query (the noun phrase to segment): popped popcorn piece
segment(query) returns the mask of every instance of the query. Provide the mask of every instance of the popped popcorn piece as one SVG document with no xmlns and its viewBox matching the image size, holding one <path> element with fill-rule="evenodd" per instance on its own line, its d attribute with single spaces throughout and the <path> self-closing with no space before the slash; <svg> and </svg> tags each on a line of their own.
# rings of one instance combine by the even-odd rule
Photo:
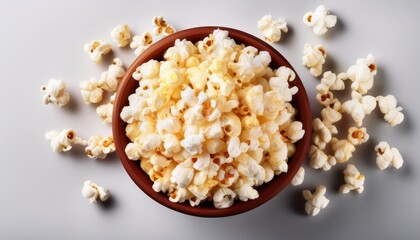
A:
<svg viewBox="0 0 420 240">
<path fill-rule="evenodd" d="M 98 64 L 99 63 L 102 61 L 102 56 L 103 56 L 109 53 L 112 49 L 111 45 L 101 40 L 94 40 L 89 43 L 84 45 L 84 49 L 86 53 L 88 53 L 90 57 L 93 62 Z"/>
<path fill-rule="evenodd" d="M 110 100 L 111 101 L 106 104 L 101 105 L 96 108 L 96 111 L 99 117 L 104 124 L 111 124 L 112 122 L 112 116 L 114 103 L 116 95 L 116 93 L 111 96 Z"/>
<path fill-rule="evenodd" d="M 309 68 L 310 68 L 310 72 L 313 76 L 318 77 L 322 72 L 322 66 L 325 62 L 326 56 L 327 58 L 327 53 L 323 45 L 319 44 L 315 46 L 314 46 L 310 44 L 304 44 L 304 49 L 302 61 L 303 61 L 303 65 Z"/>
<path fill-rule="evenodd" d="M 107 91 L 116 91 L 118 87 L 119 83 L 125 74 L 125 70 L 124 70 L 122 61 L 118 58 L 115 58 L 109 66 L 107 71 L 102 73 L 101 76 L 100 80 L 98 82 L 99 86 L 103 89 Z"/>
<path fill-rule="evenodd" d="M 287 23 L 284 18 L 279 18 L 275 20 L 273 20 L 271 15 L 265 15 L 258 21 L 257 25 L 262 34 L 264 39 L 268 42 L 271 43 L 279 41 L 281 38 L 281 34 L 282 32 L 287 33 L 288 31 Z"/>
<path fill-rule="evenodd" d="M 362 144 L 368 141 L 369 137 L 369 135 L 366 131 L 366 128 L 363 127 L 363 128 L 350 127 L 348 130 L 348 136 L 347 138 L 349 142 L 355 146 Z"/>
<path fill-rule="evenodd" d="M 251 186 L 248 184 L 243 184 L 242 186 L 237 189 L 235 189 L 235 192 L 240 200 L 246 202 L 246 201 L 255 199 L 259 197 L 259 195 L 257 191 Z"/>
<path fill-rule="evenodd" d="M 357 191 L 358 193 L 362 193 L 364 189 L 364 186 L 365 176 L 359 172 L 357 168 L 352 164 L 348 164 L 343 172 L 344 176 L 345 184 L 344 184 L 340 187 L 339 192 L 344 194 L 348 193 L 353 190 Z"/>
<path fill-rule="evenodd" d="M 326 71 L 328 72 L 324 72 L 323 77 L 322 77 L 320 82 L 316 87 L 317 91 L 320 93 L 324 94 L 330 91 L 331 90 L 338 90 L 336 91 L 344 90 L 345 88 L 344 80 L 348 79 L 347 74 L 345 73 L 341 73 L 337 75 L 331 72 L 332 71 Z"/>
<path fill-rule="evenodd" d="M 330 104 L 321 110 L 322 122 L 323 122 L 328 125 L 332 125 L 342 119 L 342 115 L 341 113 L 342 105 L 340 101 L 339 103 L 339 100 L 335 98 L 336 99 L 331 100 Z"/>
<path fill-rule="evenodd" d="M 235 192 L 228 188 L 220 188 L 214 193 L 213 198 L 213 203 L 215 207 L 220 209 L 225 208 L 227 208 L 233 205 L 236 196 Z"/>
<path fill-rule="evenodd" d="M 74 131 L 70 129 L 63 129 L 63 130 L 59 132 L 54 130 L 48 132 L 44 135 L 48 143 L 49 142 L 50 146 L 54 153 L 55 152 L 66 152 L 72 149 L 72 145 L 75 144 L 81 145 L 83 146 L 87 145 L 87 144 L 86 140 L 82 140 L 81 138 L 77 137 L 75 131 Z"/>
<path fill-rule="evenodd" d="M 98 197 L 101 202 L 108 200 L 110 196 L 110 193 L 108 189 L 104 187 L 98 185 L 89 180 L 88 180 L 84 182 L 84 184 L 82 190 L 81 189 L 82 196 L 89 199 L 90 203 L 97 203 Z"/>
<path fill-rule="evenodd" d="M 337 128 L 334 125 L 325 123 L 318 118 L 313 119 L 313 143 L 321 149 L 323 149 L 327 146 L 325 145 L 330 142 L 333 134 L 337 134 L 338 132 Z"/>
<path fill-rule="evenodd" d="M 112 136 L 108 137 L 96 136 L 92 136 L 88 141 L 88 145 L 86 146 L 85 151 L 88 157 L 94 159 L 103 159 L 110 153 L 114 152 L 115 150 L 115 146 L 114 141 Z"/>
<path fill-rule="evenodd" d="M 329 11 L 325 6 L 321 5 L 316 8 L 314 12 L 310 11 L 304 14 L 303 19 L 304 24 L 310 27 L 312 27 L 313 32 L 317 35 L 319 36 L 323 35 L 327 32 L 329 28 L 331 28 L 335 26 L 337 22 L 337 16 L 329 14 Z"/>
<path fill-rule="evenodd" d="M 338 140 L 336 137 L 332 138 L 330 144 L 331 142 L 332 149 L 334 153 L 334 156 L 336 160 L 338 163 L 342 163 L 347 161 L 351 158 L 354 151 L 355 151 L 355 147 L 351 142 L 346 139 Z"/>
<path fill-rule="evenodd" d="M 119 25 L 114 28 L 111 32 L 111 36 L 115 43 L 117 43 L 118 47 L 124 47 L 130 42 L 131 36 L 129 26 L 126 24 L 122 25 Z"/>
<path fill-rule="evenodd" d="M 365 115 L 369 115 L 376 107 L 377 103 L 375 97 L 367 95 L 366 96 L 362 96 L 359 92 L 353 90 L 351 94 L 352 98 L 352 99 L 347 101 L 342 104 L 342 109 L 350 115 L 356 123 L 356 124 L 359 128 L 363 123 L 363 120 L 365 116 Z"/>
<path fill-rule="evenodd" d="M 44 84 L 41 88 L 41 91 L 44 93 L 43 100 L 45 104 L 53 103 L 59 107 L 61 107 L 65 105 L 69 102 L 70 98 L 70 96 L 68 92 L 66 92 L 66 84 L 63 80 L 59 80 L 51 78 L 48 82 L 46 86 Z"/>
<path fill-rule="evenodd" d="M 185 138 L 180 142 L 181 146 L 191 154 L 193 155 L 200 154 L 202 151 L 202 144 L 205 140 L 203 135 L 200 133 L 201 134 L 196 134 L 190 135 Z"/>
<path fill-rule="evenodd" d="M 167 36 L 171 34 L 176 32 L 175 28 L 171 25 L 167 24 L 163 16 L 155 16 L 153 19 L 153 23 L 155 26 L 154 33 L 157 35 Z"/>
<path fill-rule="evenodd" d="M 384 97 L 382 96 L 377 96 L 376 99 L 377 99 L 380 110 L 384 115 L 384 119 L 392 126 L 395 126 L 403 122 L 404 118 L 404 114 L 401 111 L 404 109 L 401 107 L 397 107 L 397 101 L 393 95 L 388 95 Z"/>
<path fill-rule="evenodd" d="M 396 167 L 394 168 L 399 169 L 403 164 L 403 159 L 398 149 L 394 147 L 391 148 L 387 142 L 383 141 L 381 141 L 376 147 L 375 145 L 375 150 L 377 154 L 376 163 L 379 169 L 383 170 L 391 166 Z"/>
<path fill-rule="evenodd" d="M 153 39 L 152 35 L 148 32 L 144 32 L 142 36 L 134 36 L 132 41 L 130 44 L 130 48 L 135 50 L 134 52 L 136 56 L 138 56 L 142 53 L 148 48 L 149 48 L 152 43 L 153 43 Z"/>
<path fill-rule="evenodd" d="M 352 81 L 351 88 L 356 91 L 357 91 L 361 94 L 365 94 L 372 88 L 374 81 L 374 77 L 377 73 L 377 69 L 375 61 L 375 57 L 371 54 L 367 54 L 369 55 L 364 59 L 357 59 L 356 64 L 352 66 L 347 70 L 347 74 L 348 78 Z"/>
<path fill-rule="evenodd" d="M 295 186 L 301 185 L 303 183 L 305 174 L 305 169 L 302 167 L 300 167 L 298 171 L 294 177 L 293 178 L 291 182 L 292 185 Z"/>
<path fill-rule="evenodd" d="M 326 189 L 327 188 L 323 185 L 321 185 L 317 187 L 315 192 L 313 193 L 312 193 L 308 190 L 303 190 L 302 192 L 303 196 L 306 201 L 305 206 L 305 212 L 310 216 L 315 216 L 319 214 L 320 210 L 325 208 L 328 204 L 330 200 L 325 197 Z"/>
<path fill-rule="evenodd" d="M 327 171 L 331 169 L 331 167 L 336 165 L 337 161 L 335 157 L 336 156 L 331 156 L 326 154 L 323 150 L 314 145 L 311 145 L 309 149 L 309 155 L 310 159 L 309 166 L 315 169 L 322 169 L 325 171 Z"/>
<path fill-rule="evenodd" d="M 95 78 L 92 78 L 88 81 L 84 81 L 80 82 L 79 86 L 80 88 L 82 97 L 85 104 L 98 103 L 102 101 L 103 95 L 103 91 L 100 87 L 100 85 L 99 81 Z"/>
</svg>

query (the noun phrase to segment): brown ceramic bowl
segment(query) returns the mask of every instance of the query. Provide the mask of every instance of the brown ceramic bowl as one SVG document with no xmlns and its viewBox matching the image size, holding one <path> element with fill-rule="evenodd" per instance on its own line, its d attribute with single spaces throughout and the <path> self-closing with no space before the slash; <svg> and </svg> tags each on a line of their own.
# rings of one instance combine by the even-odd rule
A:
<svg viewBox="0 0 420 240">
<path fill-rule="evenodd" d="M 118 89 L 114 105 L 112 128 L 117 153 L 124 167 L 129 175 L 142 191 L 159 203 L 169 208 L 186 214 L 205 217 L 220 217 L 233 215 L 245 212 L 255 208 L 266 202 L 275 196 L 287 186 L 300 167 L 306 155 L 310 140 L 311 128 L 311 112 L 307 94 L 301 81 L 298 75 L 290 84 L 298 87 L 299 91 L 294 97 L 292 104 L 299 111 L 295 118 L 303 123 L 303 128 L 306 132 L 304 138 L 296 143 L 296 153 L 289 161 L 288 172 L 274 177 L 273 180 L 258 187 L 259 198 L 246 202 L 236 201 L 231 207 L 223 209 L 216 209 L 211 202 L 206 203 L 202 203 L 198 206 L 192 207 L 187 203 L 172 203 L 165 194 L 155 192 L 152 188 L 152 182 L 149 177 L 139 166 L 139 161 L 133 161 L 129 160 L 125 153 L 125 147 L 130 141 L 125 133 L 126 123 L 121 120 L 120 113 L 123 107 L 128 105 L 128 96 L 133 93 L 138 86 L 138 81 L 133 80 L 132 75 L 137 66 L 151 59 L 161 60 L 165 50 L 174 45 L 175 39 L 187 39 L 194 43 L 205 38 L 217 28 L 229 31 L 229 36 L 238 43 L 253 46 L 260 50 L 268 51 L 272 57 L 271 67 L 276 68 L 284 66 L 294 69 L 286 59 L 270 45 L 258 38 L 247 33 L 234 29 L 223 27 L 210 26 L 206 27 L 198 27 L 177 32 L 155 43 L 137 58 L 128 69 Z"/>
</svg>

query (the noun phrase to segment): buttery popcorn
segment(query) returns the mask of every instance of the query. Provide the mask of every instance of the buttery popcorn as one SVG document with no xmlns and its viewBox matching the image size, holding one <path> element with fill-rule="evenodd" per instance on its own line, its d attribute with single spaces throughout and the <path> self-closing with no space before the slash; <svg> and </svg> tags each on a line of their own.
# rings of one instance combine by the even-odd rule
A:
<svg viewBox="0 0 420 240">
<path fill-rule="evenodd" d="M 130 44 L 130 48 L 135 50 L 134 52 L 136 56 L 138 56 L 148 48 L 153 43 L 153 39 L 152 35 L 148 32 L 144 32 L 142 36 L 134 36 L 132 41 Z"/>
<path fill-rule="evenodd" d="M 101 105 L 96 108 L 96 111 L 99 117 L 104 124 L 110 124 L 112 123 L 112 119 L 113 107 L 115 99 L 116 94 L 113 94 L 110 99 L 110 100 L 111 101 L 106 104 Z"/>
<path fill-rule="evenodd" d="M 103 91 L 100 86 L 101 86 L 100 82 L 95 78 L 92 78 L 88 81 L 81 81 L 79 85 L 83 101 L 86 103 L 84 104 L 98 103 L 102 101 L 103 95 Z"/>
<path fill-rule="evenodd" d="M 343 171 L 345 183 L 340 187 L 339 192 L 344 194 L 348 193 L 353 190 L 357 191 L 358 193 L 362 193 L 364 189 L 364 186 L 365 176 L 358 171 L 356 167 L 352 164 L 348 164 L 344 171 Z"/>
<path fill-rule="evenodd" d="M 59 132 L 54 130 L 52 131 L 47 132 L 45 135 L 46 140 L 48 141 L 53 152 L 66 152 L 72 149 L 72 144 L 76 144 L 84 146 L 88 143 L 86 141 L 81 139 L 82 138 L 77 137 L 75 131 L 74 131 L 70 129 L 63 129 L 63 130 Z"/>
<path fill-rule="evenodd" d="M 376 164 L 380 170 L 384 170 L 390 166 L 392 166 L 398 169 L 403 166 L 403 159 L 398 149 L 394 147 L 391 148 L 387 142 L 383 141 L 381 141 L 376 147 L 375 145 L 375 150 L 377 154 Z"/>
<path fill-rule="evenodd" d="M 176 32 L 175 28 L 171 25 L 167 24 L 163 16 L 155 16 L 152 21 L 155 26 L 154 33 L 157 35 L 167 36 L 171 34 Z"/>
<path fill-rule="evenodd" d="M 327 58 L 327 53 L 323 45 L 319 44 L 315 46 L 314 46 L 310 44 L 305 44 L 304 47 L 304 51 L 303 53 L 304 55 L 302 59 L 303 65 L 309 68 L 310 68 L 310 72 L 313 76 L 318 77 L 322 72 L 322 66 L 325 62 L 326 56 Z"/>
<path fill-rule="evenodd" d="M 325 208 L 329 203 L 329 201 L 325 196 L 326 191 L 326 187 L 323 185 L 321 185 L 317 187 L 315 192 L 313 193 L 312 193 L 308 190 L 303 190 L 302 192 L 303 196 L 306 201 L 305 206 L 305 212 L 310 216 L 315 216 L 319 214 L 320 210 Z"/>
<path fill-rule="evenodd" d="M 287 23 L 284 18 L 279 18 L 275 20 L 273 20 L 271 15 L 265 15 L 258 21 L 257 25 L 262 34 L 264 39 L 268 42 L 271 43 L 279 41 L 281 38 L 281 34 L 282 32 L 287 33 L 288 31 Z"/>
<path fill-rule="evenodd" d="M 129 96 L 129 105 L 124 107 L 120 114 L 121 119 L 127 123 L 126 132 L 131 141 L 126 147 L 125 152 L 130 160 L 140 160 L 140 165 L 153 181 L 153 190 L 165 193 L 171 202 L 188 202 L 193 207 L 203 201 L 212 200 L 215 208 L 225 208 L 231 206 L 236 198 L 244 202 L 259 197 L 256 187 L 271 180 L 274 176 L 288 171 L 287 161 L 295 152 L 294 144 L 305 135 L 302 123 L 294 119 L 296 112 L 290 103 L 299 88 L 290 86 L 296 75 L 292 70 L 284 66 L 277 69 L 268 68 L 271 59 L 270 55 L 253 47 L 236 44 L 234 40 L 228 37 L 228 31 L 216 30 L 212 34 L 195 44 L 186 40 L 176 40 L 174 45 L 166 50 L 162 61 L 151 60 L 137 67 L 132 77 L 139 85 L 135 93 Z M 302 169 L 297 176 L 296 184 L 302 181 L 303 176 Z M 159 18 L 155 18 L 156 22 L 163 22 Z"/>
<path fill-rule="evenodd" d="M 111 65 L 109 65 L 108 70 L 102 73 L 101 76 L 100 81 L 99 79 L 98 84 L 103 90 L 110 91 L 116 91 L 120 81 L 123 77 L 125 74 L 125 70 L 124 70 L 122 61 L 118 58 L 113 59 L 113 60 Z"/>
<path fill-rule="evenodd" d="M 66 84 L 63 80 L 51 79 L 47 83 L 46 87 L 44 84 L 41 88 L 41 91 L 44 93 L 43 100 L 45 104 L 53 103 L 59 107 L 61 107 L 65 105 L 69 102 L 70 98 L 70 97 L 69 93 L 65 91 L 66 85 Z"/>
<path fill-rule="evenodd" d="M 404 119 L 404 115 L 401 111 L 404 109 L 401 107 L 397 107 L 397 101 L 393 95 L 388 95 L 386 96 L 380 96 L 376 97 L 380 110 L 384 115 L 384 119 L 392 126 L 395 126 L 401 123 Z"/>
<path fill-rule="evenodd" d="M 129 26 L 126 24 L 122 25 L 119 25 L 114 28 L 111 32 L 111 36 L 115 43 L 117 43 L 118 47 L 124 47 L 130 42 L 131 36 Z"/>
<path fill-rule="evenodd" d="M 102 61 L 102 56 L 108 54 L 112 49 L 111 45 L 101 40 L 94 40 L 89 43 L 84 45 L 84 49 L 86 53 L 88 53 L 90 57 L 93 62 L 98 64 L 99 63 Z"/>
<path fill-rule="evenodd" d="M 115 146 L 114 141 L 112 135 L 111 137 L 93 136 L 88 140 L 85 150 L 86 153 L 89 158 L 98 159 L 104 159 L 107 155 L 107 154 L 111 153 L 115 151 Z"/>
<path fill-rule="evenodd" d="M 319 6 L 318 6 L 314 12 L 310 11 L 304 14 L 303 19 L 304 24 L 310 27 L 312 27 L 313 32 L 317 35 L 321 36 L 327 32 L 329 28 L 331 28 L 335 26 L 337 21 L 337 16 L 329 14 L 329 11 L 325 6 L 321 5 Z"/>
<path fill-rule="evenodd" d="M 81 193 L 83 197 L 88 198 L 90 203 L 97 203 L 98 198 L 101 202 L 108 200 L 110 196 L 110 193 L 108 189 L 104 187 L 98 185 L 89 180 L 88 180 L 84 182 L 84 184 Z"/>
</svg>

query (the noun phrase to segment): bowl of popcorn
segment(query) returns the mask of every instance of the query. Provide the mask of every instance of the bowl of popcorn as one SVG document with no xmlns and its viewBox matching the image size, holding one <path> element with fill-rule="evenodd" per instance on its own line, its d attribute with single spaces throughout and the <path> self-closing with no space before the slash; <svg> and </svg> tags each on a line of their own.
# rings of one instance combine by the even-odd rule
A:
<svg viewBox="0 0 420 240">
<path fill-rule="evenodd" d="M 306 156 L 310 140 L 311 114 L 308 98 L 301 80 L 287 60 L 271 46 L 259 38 L 238 30 L 224 27 L 198 27 L 174 33 L 153 44 L 140 55 L 129 68 L 121 82 L 115 98 L 112 123 L 113 133 L 117 153 L 126 171 L 139 188 L 154 200 L 167 207 L 186 214 L 207 217 L 219 217 L 239 214 L 255 208 L 273 198 L 289 184 L 298 171 Z"/>
</svg>

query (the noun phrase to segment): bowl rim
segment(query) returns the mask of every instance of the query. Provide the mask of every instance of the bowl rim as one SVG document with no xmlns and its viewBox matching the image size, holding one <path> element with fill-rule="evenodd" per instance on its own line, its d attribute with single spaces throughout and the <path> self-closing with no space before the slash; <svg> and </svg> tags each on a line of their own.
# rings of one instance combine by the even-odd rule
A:
<svg viewBox="0 0 420 240">
<path fill-rule="evenodd" d="M 162 205 L 176 211 L 193 216 L 206 217 L 225 217 L 243 213 L 256 208 L 271 199 L 283 190 L 290 182 L 301 166 L 306 156 L 309 147 L 312 121 L 311 110 L 307 93 L 301 80 L 296 71 L 287 60 L 273 47 L 264 41 L 246 32 L 232 28 L 220 26 L 203 26 L 182 30 L 161 39 L 153 44 L 135 59 L 126 72 L 118 87 L 114 104 L 112 120 L 112 130 L 117 154 L 121 162 L 129 176 L 139 188 L 151 198 Z M 200 206 L 192 207 L 186 203 L 172 203 L 165 194 L 156 192 L 151 187 L 152 182 L 147 175 L 140 167 L 139 161 L 130 161 L 125 153 L 125 147 L 127 143 L 131 142 L 125 134 L 125 128 L 127 124 L 120 118 L 120 113 L 123 107 L 128 105 L 128 96 L 135 91 L 130 91 L 127 87 L 132 81 L 139 82 L 132 79 L 132 74 L 139 65 L 151 59 L 162 59 L 163 54 L 166 49 L 174 45 L 176 39 L 186 39 L 195 42 L 202 39 L 212 33 L 215 29 L 228 30 L 230 38 L 234 39 L 236 43 L 243 43 L 247 46 L 253 46 L 260 50 L 268 51 L 269 52 L 273 62 L 277 62 L 276 68 L 281 66 L 285 66 L 295 71 L 296 77 L 290 84 L 299 88 L 298 93 L 300 98 L 295 97 L 292 101 L 294 107 L 298 110 L 297 119 L 302 122 L 305 133 L 304 137 L 295 144 L 297 151 L 288 161 L 294 163 L 289 165 L 288 172 L 277 175 L 269 182 L 258 187 L 260 195 L 257 199 L 245 202 L 237 201 L 229 208 L 217 209 L 213 207 Z M 151 184 L 145 185 L 146 180 L 145 175 Z M 299 117 L 304 114 L 307 117 Z"/>
</svg>

